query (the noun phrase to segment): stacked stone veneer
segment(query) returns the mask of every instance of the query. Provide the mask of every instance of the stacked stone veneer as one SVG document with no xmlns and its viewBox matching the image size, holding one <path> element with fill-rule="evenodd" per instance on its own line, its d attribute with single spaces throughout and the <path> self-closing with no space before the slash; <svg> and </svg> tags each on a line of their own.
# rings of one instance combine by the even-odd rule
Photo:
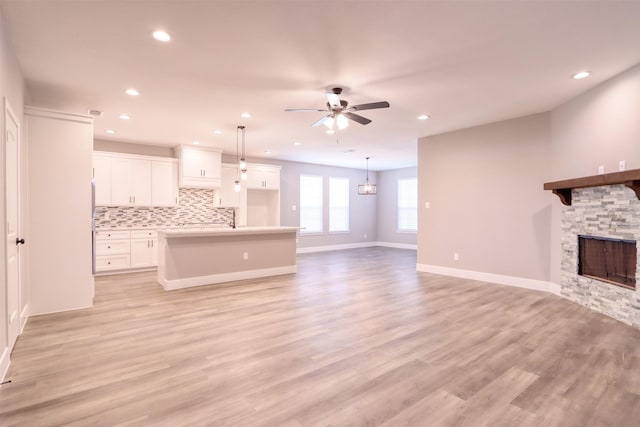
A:
<svg viewBox="0 0 640 427">
<path fill-rule="evenodd" d="M 180 188 L 177 207 L 145 207 L 101 206 L 96 208 L 96 228 L 123 227 L 152 227 L 175 226 L 186 224 L 210 225 L 217 224 L 230 224 L 232 220 L 233 208 L 215 208 L 213 190 L 189 188 Z"/>
<path fill-rule="evenodd" d="M 609 185 L 582 189 L 574 189 L 572 193 L 572 206 L 563 206 L 562 227 L 561 294 L 570 300 L 636 327 L 640 328 L 640 265 L 636 265 L 636 291 L 578 275 L 578 235 L 583 235 L 640 241 L 640 202 L 633 191 L 623 185 Z"/>
</svg>

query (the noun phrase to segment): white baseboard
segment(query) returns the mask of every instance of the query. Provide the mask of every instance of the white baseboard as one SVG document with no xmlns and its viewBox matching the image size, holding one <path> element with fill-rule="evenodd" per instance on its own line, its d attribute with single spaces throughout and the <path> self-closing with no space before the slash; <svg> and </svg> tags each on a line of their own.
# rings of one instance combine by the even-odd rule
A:
<svg viewBox="0 0 640 427">
<path fill-rule="evenodd" d="M 23 309 L 21 313 L 20 334 L 22 333 L 29 317 L 29 306 L 27 303 Z"/>
<path fill-rule="evenodd" d="M 208 285 L 213 284 L 241 280 L 297 273 L 297 265 L 290 266 L 277 267 L 252 270 L 235 272 L 193 277 L 181 279 L 175 279 L 171 280 L 163 279 L 161 284 L 165 290 L 173 290 L 191 287 Z"/>
<path fill-rule="evenodd" d="M 328 251 L 348 249 L 361 248 L 377 246 L 377 242 L 363 242 L 361 243 L 346 244 L 334 245 L 323 246 L 309 247 L 298 247 L 295 253 L 308 253 Z"/>
<path fill-rule="evenodd" d="M 551 282 L 537 280 L 511 276 L 500 275 L 496 274 L 473 271 L 423 264 L 416 264 L 416 271 L 421 272 L 425 272 L 442 275 L 462 278 L 492 283 L 523 288 L 541 291 L 559 295 L 559 286 Z"/>
<path fill-rule="evenodd" d="M 6 375 L 8 371 L 10 363 L 10 358 L 9 360 L 10 355 L 9 350 L 6 346 L 2 351 L 2 355 L 0 357 L 0 382 L 4 381 Z"/>
<path fill-rule="evenodd" d="M 91 308 L 94 306 L 92 301 L 89 305 L 71 308 L 56 310 L 42 312 L 36 313 L 30 313 L 30 317 L 45 315 L 52 314 L 67 312 L 86 309 Z"/>
<path fill-rule="evenodd" d="M 417 245 L 415 244 L 406 244 L 387 242 L 376 242 L 376 246 L 395 248 L 413 250 L 417 250 Z"/>
</svg>

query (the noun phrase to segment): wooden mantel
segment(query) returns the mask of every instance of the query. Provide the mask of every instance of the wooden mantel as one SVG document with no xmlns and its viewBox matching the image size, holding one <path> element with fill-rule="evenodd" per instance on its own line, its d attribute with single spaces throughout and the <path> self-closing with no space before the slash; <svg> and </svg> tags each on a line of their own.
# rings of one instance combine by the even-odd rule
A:
<svg viewBox="0 0 640 427">
<path fill-rule="evenodd" d="M 550 190 L 560 198 L 561 202 L 565 205 L 570 206 L 572 199 L 572 189 L 602 186 L 609 185 L 623 184 L 634 191 L 638 199 L 640 199 L 640 169 L 631 170 L 611 173 L 584 177 L 546 183 L 544 185 L 544 190 Z"/>
</svg>

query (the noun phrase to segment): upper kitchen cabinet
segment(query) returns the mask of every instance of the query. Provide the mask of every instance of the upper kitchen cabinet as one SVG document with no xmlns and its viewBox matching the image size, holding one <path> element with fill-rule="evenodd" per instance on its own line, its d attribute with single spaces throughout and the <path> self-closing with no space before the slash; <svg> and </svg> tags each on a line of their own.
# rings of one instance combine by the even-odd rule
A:
<svg viewBox="0 0 640 427">
<path fill-rule="evenodd" d="M 93 152 L 93 174 L 95 185 L 96 205 L 119 206 L 177 206 L 177 159 L 102 152 Z"/>
<path fill-rule="evenodd" d="M 212 148 L 183 146 L 180 146 L 178 151 L 180 160 L 179 183 L 179 187 L 206 188 L 219 188 L 221 185 L 221 176 L 222 172 L 221 163 L 221 150 Z"/>
<path fill-rule="evenodd" d="M 177 206 L 177 185 L 178 167 L 176 159 L 169 159 L 165 160 L 151 160 L 151 200 L 152 206 Z"/>
<path fill-rule="evenodd" d="M 239 208 L 241 203 L 241 191 L 235 191 L 235 182 L 239 177 L 238 164 L 222 164 L 222 176 L 221 187 L 214 194 L 214 206 L 219 207 L 228 207 Z"/>
<path fill-rule="evenodd" d="M 112 157 L 111 168 L 112 173 L 111 180 L 111 200 L 112 204 L 120 206 L 151 206 L 151 166 L 150 161 L 137 159 Z"/>
<path fill-rule="evenodd" d="M 111 157 L 108 155 L 104 155 L 97 153 L 93 153 L 93 180 L 95 184 L 95 205 L 107 205 L 111 203 Z"/>
<path fill-rule="evenodd" d="M 280 166 L 256 164 L 248 164 L 247 167 L 248 170 L 247 175 L 247 189 L 278 190 L 280 189 L 280 172 L 281 168 Z"/>
</svg>

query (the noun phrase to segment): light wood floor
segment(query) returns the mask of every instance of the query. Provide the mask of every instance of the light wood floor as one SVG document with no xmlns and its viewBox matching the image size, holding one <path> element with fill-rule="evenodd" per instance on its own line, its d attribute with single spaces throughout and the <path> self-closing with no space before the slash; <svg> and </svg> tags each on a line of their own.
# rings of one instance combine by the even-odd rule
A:
<svg viewBox="0 0 640 427">
<path fill-rule="evenodd" d="M 299 274 L 167 292 L 155 283 L 152 272 L 98 278 L 94 309 L 31 318 L 14 351 L 8 377 L 13 382 L 0 388 L 0 425 L 5 426 L 365 426 L 639 426 L 640 414 L 640 331 L 555 296 L 527 290 L 415 272 L 415 252 L 397 249 L 372 248 L 299 255 Z"/>
</svg>

